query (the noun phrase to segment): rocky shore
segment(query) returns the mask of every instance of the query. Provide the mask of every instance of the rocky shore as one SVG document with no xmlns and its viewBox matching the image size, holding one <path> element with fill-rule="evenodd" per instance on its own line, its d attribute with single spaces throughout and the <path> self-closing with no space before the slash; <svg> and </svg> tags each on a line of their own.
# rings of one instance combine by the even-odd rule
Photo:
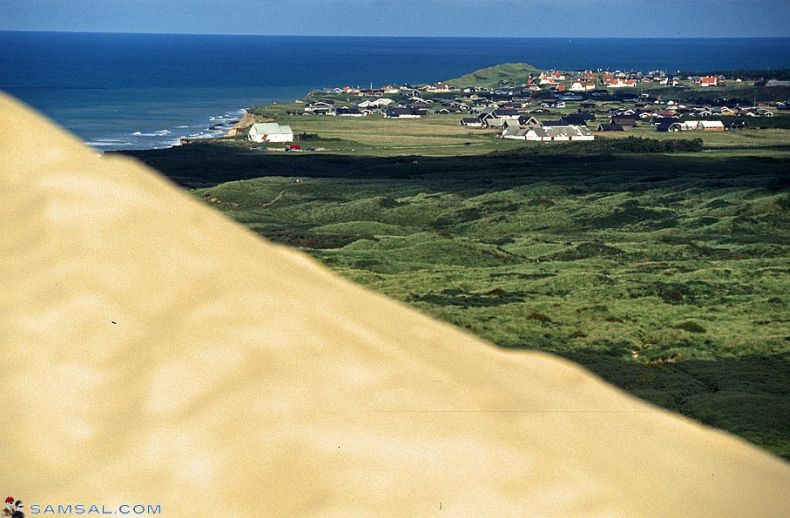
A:
<svg viewBox="0 0 790 518">
<path fill-rule="evenodd" d="M 262 122 L 271 122 L 275 119 L 251 113 L 249 111 L 245 110 L 242 118 L 231 127 L 226 134 L 227 137 L 234 137 L 254 124 Z"/>
</svg>

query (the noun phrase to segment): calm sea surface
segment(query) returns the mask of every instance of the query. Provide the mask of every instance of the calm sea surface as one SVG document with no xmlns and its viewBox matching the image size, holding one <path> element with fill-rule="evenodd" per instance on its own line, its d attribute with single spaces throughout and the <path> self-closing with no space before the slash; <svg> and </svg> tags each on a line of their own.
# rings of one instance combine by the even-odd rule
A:
<svg viewBox="0 0 790 518">
<path fill-rule="evenodd" d="M 475 69 L 505 62 L 528 62 L 540 68 L 580 69 L 585 68 L 692 70 L 773 69 L 790 67 L 790 38 L 750 39 L 534 39 L 304 37 L 0 32 L 0 89 L 26 101 L 100 150 L 167 147 L 183 136 L 221 135 L 226 125 L 239 117 L 242 108 L 277 100 L 291 100 L 317 87 L 434 81 L 458 76 Z"/>
</svg>

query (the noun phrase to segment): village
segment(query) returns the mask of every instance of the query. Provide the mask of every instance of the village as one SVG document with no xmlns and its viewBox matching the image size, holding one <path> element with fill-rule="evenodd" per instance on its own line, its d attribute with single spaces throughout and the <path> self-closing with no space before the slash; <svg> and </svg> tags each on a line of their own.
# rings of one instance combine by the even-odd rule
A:
<svg viewBox="0 0 790 518">
<path fill-rule="evenodd" d="M 646 128 L 656 133 L 717 132 L 748 129 L 759 121 L 758 126 L 765 126 L 765 120 L 777 116 L 784 121 L 781 112 L 788 109 L 788 101 L 762 101 L 748 96 L 758 84 L 763 91 L 787 91 L 790 81 L 771 80 L 760 83 L 752 79 L 732 78 L 722 75 L 689 75 L 681 77 L 660 71 L 642 72 L 605 71 L 539 71 L 523 64 L 524 79 L 519 83 L 507 64 L 451 81 L 420 85 L 389 85 L 367 88 L 344 86 L 310 92 L 305 99 L 298 100 L 283 113 L 289 121 L 299 121 L 301 117 L 376 118 L 391 120 L 423 119 L 429 117 L 455 118 L 457 125 L 465 129 L 484 130 L 486 134 L 512 141 L 554 142 L 592 141 L 599 136 L 613 136 L 630 132 L 638 127 L 643 135 Z M 276 115 L 232 131 L 231 136 L 246 135 L 249 141 L 260 143 L 292 143 L 303 138 L 287 124 L 280 124 Z M 286 150 L 303 150 L 300 144 L 292 144 Z M 767 127 L 785 127 L 778 120 Z"/>
</svg>

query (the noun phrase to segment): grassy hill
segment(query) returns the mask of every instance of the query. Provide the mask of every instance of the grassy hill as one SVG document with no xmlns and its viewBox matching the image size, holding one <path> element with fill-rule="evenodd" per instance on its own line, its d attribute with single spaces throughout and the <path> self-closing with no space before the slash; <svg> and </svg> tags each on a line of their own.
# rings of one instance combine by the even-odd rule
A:
<svg viewBox="0 0 790 518">
<path fill-rule="evenodd" d="M 463 87 L 469 86 L 480 87 L 495 87 L 500 86 L 502 80 L 507 80 L 511 86 L 525 84 L 529 78 L 529 74 L 537 71 L 537 69 L 531 65 L 523 63 L 507 63 L 486 68 L 480 69 L 455 79 L 449 79 L 446 82 L 456 86 Z"/>
<path fill-rule="evenodd" d="M 345 156 L 259 157 L 259 169 L 235 170 L 231 174 L 277 175 L 197 189 L 194 195 L 269 239 L 301 248 L 345 276 L 459 326 L 504 347 L 547 350 L 576 360 L 611 382 L 647 400 L 737 434 L 790 459 L 790 330 L 788 326 L 790 199 L 787 158 L 680 155 L 521 156 L 385 158 Z M 170 161 L 153 164 L 177 176 L 183 173 Z M 291 175 L 305 180 L 293 183 Z"/>
</svg>

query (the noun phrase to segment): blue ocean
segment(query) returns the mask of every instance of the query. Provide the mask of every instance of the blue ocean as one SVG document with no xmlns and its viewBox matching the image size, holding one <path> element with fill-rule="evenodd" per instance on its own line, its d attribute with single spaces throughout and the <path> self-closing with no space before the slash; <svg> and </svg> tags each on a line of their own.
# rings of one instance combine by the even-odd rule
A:
<svg viewBox="0 0 790 518">
<path fill-rule="evenodd" d="M 455 77 L 475 69 L 505 62 L 527 62 L 541 68 L 579 69 L 592 68 L 683 71 L 790 68 L 790 38 L 739 39 L 558 39 L 315 37 L 0 32 L 0 88 L 44 113 L 99 150 L 158 148 L 172 146 L 182 137 L 221 135 L 246 107 L 279 100 L 292 100 L 315 88 L 434 81 Z"/>
</svg>

